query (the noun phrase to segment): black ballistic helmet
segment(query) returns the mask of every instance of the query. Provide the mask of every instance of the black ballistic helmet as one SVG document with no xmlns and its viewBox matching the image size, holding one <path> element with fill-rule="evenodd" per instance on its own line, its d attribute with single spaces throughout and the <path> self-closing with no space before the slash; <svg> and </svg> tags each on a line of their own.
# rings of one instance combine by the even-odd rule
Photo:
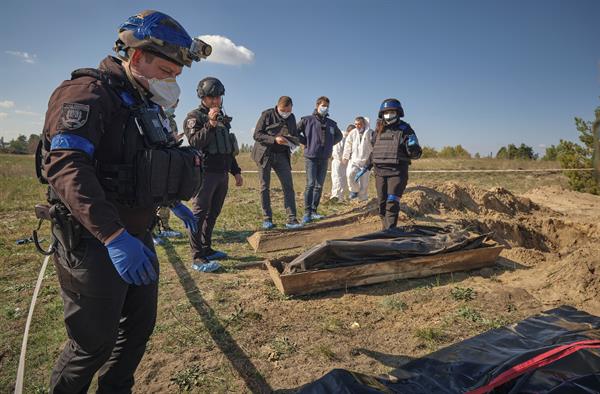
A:
<svg viewBox="0 0 600 394">
<path fill-rule="evenodd" d="M 208 77 L 201 80 L 198 85 L 197 90 L 197 94 L 200 99 L 206 96 L 213 97 L 223 96 L 225 93 L 225 88 L 221 81 L 216 78 L 212 77 Z"/>
</svg>

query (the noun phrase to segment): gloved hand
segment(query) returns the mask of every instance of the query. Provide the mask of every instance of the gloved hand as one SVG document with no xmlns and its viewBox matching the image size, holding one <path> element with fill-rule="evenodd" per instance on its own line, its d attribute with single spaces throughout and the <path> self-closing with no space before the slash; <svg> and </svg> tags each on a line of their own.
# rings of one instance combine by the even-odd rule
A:
<svg viewBox="0 0 600 394">
<path fill-rule="evenodd" d="M 406 140 L 406 147 L 409 158 L 414 159 L 418 159 L 421 157 L 422 153 L 422 149 L 419 145 L 418 140 L 415 134 L 409 134 Z"/>
<path fill-rule="evenodd" d="M 126 283 L 139 286 L 143 284 L 147 285 L 157 280 L 157 274 L 153 267 L 152 262 L 158 263 L 157 256 L 146 246 L 138 239 L 129 234 L 127 231 L 124 231 L 106 245 L 110 258 L 117 271 Z"/>
<path fill-rule="evenodd" d="M 170 209 L 178 218 L 182 220 L 186 228 L 193 233 L 197 233 L 197 221 L 194 215 L 189 208 L 184 205 L 184 204 L 180 202 L 175 206 Z"/>
<path fill-rule="evenodd" d="M 363 167 L 357 172 L 354 178 L 354 181 L 357 182 L 358 182 L 361 177 L 368 171 L 368 169 L 367 167 Z"/>
<path fill-rule="evenodd" d="M 410 147 L 417 145 L 418 145 L 418 140 L 416 135 L 414 134 L 410 134 L 407 138 L 407 146 Z"/>
</svg>

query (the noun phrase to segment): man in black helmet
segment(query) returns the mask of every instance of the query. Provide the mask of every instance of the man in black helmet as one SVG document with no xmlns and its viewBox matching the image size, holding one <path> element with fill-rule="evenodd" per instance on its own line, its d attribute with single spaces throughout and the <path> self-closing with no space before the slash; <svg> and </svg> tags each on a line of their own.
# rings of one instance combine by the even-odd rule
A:
<svg viewBox="0 0 600 394">
<path fill-rule="evenodd" d="M 206 271 L 207 267 L 216 266 L 210 261 L 227 258 L 226 253 L 213 249 L 211 240 L 213 228 L 220 213 L 228 190 L 228 172 L 235 177 L 236 186 L 242 186 L 243 182 L 241 171 L 235 157 L 239 152 L 236 136 L 230 131 L 232 118 L 227 116 L 223 111 L 222 106 L 225 87 L 217 78 L 208 77 L 201 80 L 198 85 L 197 92 L 198 96 L 201 100 L 200 106 L 189 113 L 183 123 L 185 133 L 190 145 L 202 151 L 204 155 L 204 179 L 199 192 L 193 199 L 193 211 L 197 220 L 198 232 L 190 232 L 190 243 L 192 254 L 192 268 L 202 271 Z"/>
<path fill-rule="evenodd" d="M 176 102 L 179 94 L 176 78 L 184 68 L 203 57 L 201 44 L 189 36 L 182 26 L 169 16 L 157 11 L 145 11 L 129 18 L 120 27 L 115 49 L 119 58 L 107 56 L 96 69 L 78 69 L 53 92 L 48 104 L 41 143 L 36 156 L 36 167 L 41 181 L 48 183 L 48 213 L 53 223 L 53 236 L 57 242 L 54 252 L 54 260 L 64 306 L 64 318 L 69 338 L 52 371 L 50 389 L 51 393 L 86 393 L 93 377 L 98 374 L 98 393 L 131 393 L 135 371 L 144 353 L 146 344 L 153 330 L 156 318 L 159 268 L 151 237 L 157 205 L 166 205 L 191 228 L 195 226 L 194 216 L 179 200 L 188 199 L 195 193 L 189 179 L 200 179 L 200 154 L 192 148 L 181 148 L 172 136 L 164 110 Z"/>
</svg>

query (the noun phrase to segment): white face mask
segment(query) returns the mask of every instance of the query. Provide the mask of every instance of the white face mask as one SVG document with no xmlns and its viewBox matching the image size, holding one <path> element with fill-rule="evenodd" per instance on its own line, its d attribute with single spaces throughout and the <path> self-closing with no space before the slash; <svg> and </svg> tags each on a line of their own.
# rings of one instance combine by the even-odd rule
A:
<svg viewBox="0 0 600 394">
<path fill-rule="evenodd" d="M 148 78 L 140 74 L 130 67 L 132 75 L 137 79 L 146 81 L 148 85 L 148 89 L 152 95 L 150 100 L 164 108 L 168 108 L 175 107 L 179 99 L 180 93 L 181 92 L 175 78 L 169 77 L 164 79 Z"/>
<path fill-rule="evenodd" d="M 319 106 L 318 109 L 318 113 L 323 116 L 325 116 L 328 112 L 328 107 L 326 106 Z"/>
<path fill-rule="evenodd" d="M 291 114 L 291 112 L 279 112 L 279 114 L 283 119 L 287 119 Z"/>
<path fill-rule="evenodd" d="M 177 102 L 181 92 L 175 78 L 171 78 L 161 79 L 153 78 L 147 80 L 149 85 L 149 90 L 152 94 L 151 100 L 164 108 L 169 108 L 174 106 Z"/>
<path fill-rule="evenodd" d="M 383 117 L 386 123 L 392 123 L 396 120 L 397 116 L 395 113 L 385 113 L 384 112 Z"/>
</svg>

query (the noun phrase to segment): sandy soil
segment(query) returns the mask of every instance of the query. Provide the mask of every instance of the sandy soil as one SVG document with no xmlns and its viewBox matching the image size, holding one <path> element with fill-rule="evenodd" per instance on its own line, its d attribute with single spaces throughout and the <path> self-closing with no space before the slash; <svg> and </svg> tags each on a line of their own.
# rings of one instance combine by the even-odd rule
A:
<svg viewBox="0 0 600 394">
<path fill-rule="evenodd" d="M 532 190 L 524 195 L 516 195 L 502 188 L 487 190 L 455 183 L 446 183 L 439 185 L 410 187 L 403 198 L 403 220 L 440 224 L 454 222 L 485 232 L 493 232 L 494 239 L 506 247 L 495 267 L 467 273 L 456 273 L 423 279 L 398 281 L 291 299 L 281 296 L 273 286 L 266 271 L 256 269 L 215 274 L 199 274 L 190 270 L 173 251 L 166 250 L 170 263 L 163 271 L 159 324 L 137 375 L 136 392 L 291 392 L 334 368 L 344 368 L 374 375 L 387 373 L 411 359 L 472 336 L 563 304 L 571 305 L 594 314 L 600 314 L 600 243 L 600 197 L 549 187 Z"/>
</svg>

